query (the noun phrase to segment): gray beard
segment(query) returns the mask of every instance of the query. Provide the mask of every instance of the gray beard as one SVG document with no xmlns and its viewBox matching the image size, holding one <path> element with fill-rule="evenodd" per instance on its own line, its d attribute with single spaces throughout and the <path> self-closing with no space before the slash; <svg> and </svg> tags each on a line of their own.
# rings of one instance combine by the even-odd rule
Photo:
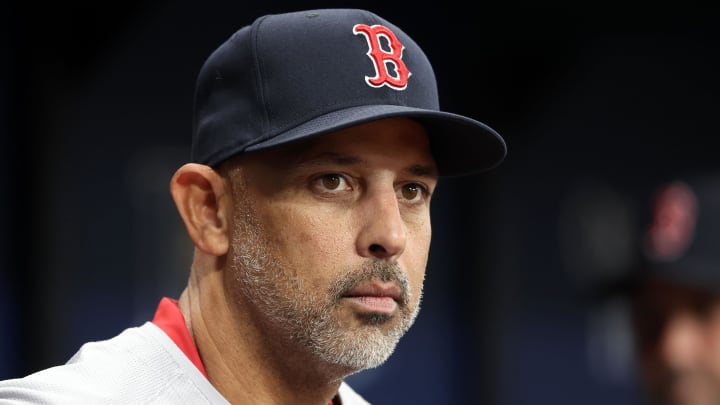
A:
<svg viewBox="0 0 720 405">
<path fill-rule="evenodd" d="M 306 351 L 326 364 L 342 369 L 348 374 L 379 366 L 385 362 L 393 352 L 400 339 L 414 323 L 420 308 L 420 298 L 414 307 L 410 305 L 412 293 L 407 278 L 397 263 L 380 260 L 369 261 L 358 269 L 345 269 L 326 291 L 312 291 L 271 253 L 266 239 L 253 214 L 246 213 L 237 215 L 234 221 L 237 226 L 232 243 L 230 264 L 234 279 L 247 301 L 253 303 L 267 324 L 284 335 L 285 339 Z M 380 315 L 368 316 L 362 319 L 362 326 L 349 329 L 343 325 L 337 314 L 340 298 L 344 293 L 360 283 L 372 279 L 395 282 L 402 290 L 402 299 L 398 301 L 399 313 L 395 325 L 384 331 L 382 327 L 385 322 L 392 321 L 389 317 Z"/>
</svg>

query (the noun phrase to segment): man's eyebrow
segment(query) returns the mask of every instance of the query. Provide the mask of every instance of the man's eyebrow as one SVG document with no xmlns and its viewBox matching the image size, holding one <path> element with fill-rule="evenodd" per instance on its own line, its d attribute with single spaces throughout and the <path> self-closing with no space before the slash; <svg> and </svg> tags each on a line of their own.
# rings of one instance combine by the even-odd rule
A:
<svg viewBox="0 0 720 405">
<path fill-rule="evenodd" d="M 319 154 L 301 162 L 299 166 L 313 166 L 331 163 L 345 166 L 356 165 L 367 165 L 366 161 L 358 156 L 338 153 L 334 152 L 324 152 Z M 435 166 L 416 164 L 403 169 L 403 171 L 411 175 L 432 178 L 434 179 L 440 177 Z"/>
<path fill-rule="evenodd" d="M 335 152 L 323 152 L 308 159 L 301 162 L 300 166 L 313 166 L 331 163 L 341 165 L 350 165 L 367 164 L 364 160 L 357 156 L 337 153 Z"/>
<path fill-rule="evenodd" d="M 437 169 L 433 166 L 421 165 L 413 165 L 405 169 L 405 171 L 413 175 L 423 177 L 427 177 L 437 179 L 439 176 Z"/>
</svg>

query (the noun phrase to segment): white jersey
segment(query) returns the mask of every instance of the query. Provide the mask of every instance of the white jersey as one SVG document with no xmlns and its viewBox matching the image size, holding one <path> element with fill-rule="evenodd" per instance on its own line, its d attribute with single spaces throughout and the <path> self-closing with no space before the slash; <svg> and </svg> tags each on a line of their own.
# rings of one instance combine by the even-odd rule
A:
<svg viewBox="0 0 720 405">
<path fill-rule="evenodd" d="M 191 405 L 229 405 L 228 401 L 213 387 L 207 379 L 170 338 L 157 326 L 150 321 L 141 326 L 129 328 L 113 338 L 103 341 L 86 343 L 66 364 L 46 369 L 22 378 L 0 381 L 0 405 L 27 405 L 31 404 L 74 405 L 82 404 L 103 405 L 152 405 L 186 404 Z M 343 405 L 370 405 L 344 382 L 338 392 Z"/>
</svg>

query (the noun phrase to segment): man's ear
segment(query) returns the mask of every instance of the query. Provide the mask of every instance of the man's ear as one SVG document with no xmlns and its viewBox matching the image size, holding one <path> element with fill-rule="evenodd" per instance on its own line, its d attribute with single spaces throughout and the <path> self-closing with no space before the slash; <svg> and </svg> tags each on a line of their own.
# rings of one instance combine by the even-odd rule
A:
<svg viewBox="0 0 720 405">
<path fill-rule="evenodd" d="M 223 179 L 217 172 L 210 167 L 202 164 L 188 163 L 179 168 L 172 177 L 170 184 L 170 192 L 188 233 L 195 246 L 203 252 L 216 256 L 221 256 L 227 253 L 229 245 L 228 228 L 229 192 Z"/>
</svg>

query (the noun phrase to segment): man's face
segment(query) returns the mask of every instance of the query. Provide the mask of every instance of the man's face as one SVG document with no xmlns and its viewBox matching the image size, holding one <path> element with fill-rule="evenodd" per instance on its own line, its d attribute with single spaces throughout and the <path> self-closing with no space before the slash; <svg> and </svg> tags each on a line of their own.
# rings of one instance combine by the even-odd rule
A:
<svg viewBox="0 0 720 405">
<path fill-rule="evenodd" d="M 635 310 L 635 321 L 637 329 L 641 371 L 653 404 L 692 405 L 720 405 L 720 297 L 718 293 L 699 288 L 686 287 L 657 279 L 648 281 L 637 296 Z"/>
<path fill-rule="evenodd" d="M 234 214 L 232 220 L 232 246 L 229 256 L 231 271 L 226 283 L 235 299 L 251 311 L 255 324 L 282 350 L 320 360 L 327 366 L 350 372 L 381 365 L 393 351 L 399 339 L 413 323 L 419 309 L 431 237 L 430 197 L 437 183 L 437 171 L 424 129 L 409 119 L 386 119 L 357 126 L 288 146 L 246 155 L 228 175 L 233 183 Z"/>
</svg>

